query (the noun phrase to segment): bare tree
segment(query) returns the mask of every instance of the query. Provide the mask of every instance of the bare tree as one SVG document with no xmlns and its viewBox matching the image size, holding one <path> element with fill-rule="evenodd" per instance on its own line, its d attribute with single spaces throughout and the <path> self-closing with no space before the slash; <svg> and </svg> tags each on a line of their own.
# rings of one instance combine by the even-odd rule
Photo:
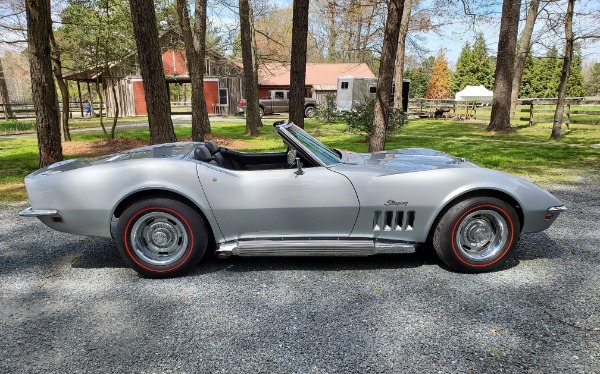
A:
<svg viewBox="0 0 600 374">
<path fill-rule="evenodd" d="M 239 4 L 242 50 L 244 95 L 246 99 L 246 133 L 250 135 L 259 135 L 258 127 L 262 126 L 260 114 L 258 91 L 258 66 L 256 46 L 256 39 L 254 29 L 253 10 L 249 0 L 240 0 Z"/>
<path fill-rule="evenodd" d="M 390 0 L 388 6 L 388 14 L 385 29 L 384 36 L 377 87 L 372 134 L 369 140 L 369 152 L 381 151 L 385 148 L 386 132 L 389 114 L 392 84 L 394 73 L 394 64 L 398 46 L 398 39 L 400 30 L 401 18 L 403 12 L 404 0 Z"/>
<path fill-rule="evenodd" d="M 519 45 L 512 84 L 511 101 L 511 106 L 510 110 L 511 116 L 514 115 L 521 83 L 526 59 L 531 47 L 531 40 L 539 9 L 540 0 L 531 0 L 528 9 L 525 25 L 523 29 Z"/>
<path fill-rule="evenodd" d="M 170 101 L 164 71 L 158 37 L 154 4 L 152 0 L 129 0 L 138 55 L 148 113 L 148 118 L 150 133 L 150 140 L 152 144 L 157 144 L 176 141 L 176 138 L 171 117 Z"/>
<path fill-rule="evenodd" d="M 68 121 L 69 122 L 70 109 L 69 104 L 69 88 L 63 76 L 62 69 L 61 52 L 55 40 L 53 31 L 51 29 L 49 36 L 51 51 L 51 59 L 54 73 L 61 95 L 62 107 L 61 118 L 63 137 L 65 141 L 71 141 L 71 138 Z"/>
<path fill-rule="evenodd" d="M 60 132 L 58 101 L 53 76 L 50 55 L 51 50 L 50 45 L 51 22 L 49 0 L 26 0 L 27 32 L 32 90 L 32 94 L 36 115 L 38 146 L 40 159 L 39 166 L 44 167 L 63 159 Z"/>
<path fill-rule="evenodd" d="M 309 6 L 309 0 L 294 0 L 293 7 L 292 40 L 290 78 L 290 87 L 289 98 L 290 112 L 289 119 L 301 128 L 304 128 L 304 101 L 306 89 L 306 73 L 307 51 L 308 22 Z"/>
<path fill-rule="evenodd" d="M 10 105 L 9 91 L 8 90 L 1 59 L 0 62 L 0 100 L 3 107 L 4 118 L 9 119 L 14 118 L 14 114 Z"/>
<path fill-rule="evenodd" d="M 492 104 L 492 109 L 490 121 L 487 131 L 492 131 L 511 132 L 510 120 L 511 92 L 514 70 L 520 8 L 521 0 L 504 0 L 502 10 L 495 76 Z"/>
<path fill-rule="evenodd" d="M 189 13 L 186 0 L 177 0 L 177 10 L 179 22 L 183 36 L 185 48 L 188 70 L 190 76 L 192 91 L 192 139 L 195 141 L 205 141 L 205 135 L 211 132 L 210 122 L 206 105 L 203 82 L 205 69 L 206 41 L 206 8 L 207 4 L 206 0 L 195 0 L 194 29 L 192 33 L 190 22 Z"/>
<path fill-rule="evenodd" d="M 398 40 L 398 47 L 396 56 L 395 71 L 395 76 L 394 80 L 395 84 L 394 108 L 402 108 L 402 98 L 403 94 L 402 90 L 403 86 L 403 76 L 404 68 L 405 48 L 406 38 L 408 31 L 412 5 L 412 0 L 405 0 L 402 15 L 400 28 L 400 32 Z"/>
<path fill-rule="evenodd" d="M 565 51 L 557 101 L 552 130 L 551 139 L 555 140 L 559 140 L 561 136 L 562 119 L 567 90 L 567 85 L 570 73 L 571 63 L 573 55 L 574 44 L 573 21 L 574 8 L 575 0 L 568 0 L 567 10 L 565 17 L 565 41 L 566 39 Z"/>
</svg>

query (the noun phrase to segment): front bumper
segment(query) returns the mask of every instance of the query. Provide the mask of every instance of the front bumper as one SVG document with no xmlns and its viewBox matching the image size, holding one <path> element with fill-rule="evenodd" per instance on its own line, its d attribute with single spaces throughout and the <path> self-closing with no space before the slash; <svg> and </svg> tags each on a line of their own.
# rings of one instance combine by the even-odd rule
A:
<svg viewBox="0 0 600 374">
<path fill-rule="evenodd" d="M 548 213 L 550 214 L 559 213 L 563 212 L 567 210 L 566 206 L 562 205 L 560 206 L 555 206 L 548 208 Z"/>
<path fill-rule="evenodd" d="M 58 210 L 44 209 L 34 210 L 34 209 L 30 207 L 26 209 L 25 209 L 20 212 L 19 213 L 20 216 L 27 217 L 38 217 L 49 216 L 53 216 L 58 214 Z"/>
</svg>

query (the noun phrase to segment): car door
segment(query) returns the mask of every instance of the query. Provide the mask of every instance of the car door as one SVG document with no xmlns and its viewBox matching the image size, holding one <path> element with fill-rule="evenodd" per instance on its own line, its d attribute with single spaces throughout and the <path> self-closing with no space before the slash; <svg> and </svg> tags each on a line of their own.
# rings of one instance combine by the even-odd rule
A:
<svg viewBox="0 0 600 374">
<path fill-rule="evenodd" d="M 325 167 L 305 168 L 303 176 L 295 174 L 296 169 L 241 171 L 228 170 L 210 164 L 200 163 L 198 167 L 198 176 L 213 213 L 226 240 L 278 237 L 349 237 L 359 212 L 359 203 L 353 186 L 346 177 Z"/>
<path fill-rule="evenodd" d="M 273 106 L 273 112 L 278 113 L 288 112 L 289 110 L 288 106 L 288 101 L 285 96 L 286 92 L 284 91 L 274 91 Z"/>
</svg>

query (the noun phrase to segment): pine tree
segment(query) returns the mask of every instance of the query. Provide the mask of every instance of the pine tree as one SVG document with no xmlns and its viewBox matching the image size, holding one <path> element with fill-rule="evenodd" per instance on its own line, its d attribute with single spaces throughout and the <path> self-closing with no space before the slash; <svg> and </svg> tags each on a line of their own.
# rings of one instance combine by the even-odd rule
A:
<svg viewBox="0 0 600 374">
<path fill-rule="evenodd" d="M 489 57 L 484 36 L 481 33 L 476 36 L 475 42 L 472 47 L 468 42 L 464 45 L 458 60 L 456 72 L 452 76 L 451 90 L 455 93 L 463 89 L 468 85 L 482 85 L 489 89 L 493 86 L 493 72 L 492 65 L 494 60 Z"/>
<path fill-rule="evenodd" d="M 435 61 L 435 57 L 430 56 L 417 68 L 407 69 L 404 73 L 404 79 L 410 80 L 409 98 L 424 98 L 426 94 L 427 90 L 427 86 L 430 79 Z"/>
<path fill-rule="evenodd" d="M 425 97 L 428 99 L 442 99 L 450 97 L 450 72 L 443 48 L 442 47 L 439 51 L 435 61 L 432 74 L 427 87 L 427 92 Z"/>
<path fill-rule="evenodd" d="M 581 97 L 585 95 L 585 91 L 583 78 L 582 65 L 582 58 L 580 49 L 576 48 L 571 64 L 570 74 L 569 76 L 567 88 L 567 97 Z"/>
<path fill-rule="evenodd" d="M 596 96 L 600 95 L 600 63 L 595 63 L 591 68 L 588 80 L 585 85 L 585 91 L 586 95 L 591 96 Z M 411 89 L 412 91 L 412 86 Z"/>
</svg>

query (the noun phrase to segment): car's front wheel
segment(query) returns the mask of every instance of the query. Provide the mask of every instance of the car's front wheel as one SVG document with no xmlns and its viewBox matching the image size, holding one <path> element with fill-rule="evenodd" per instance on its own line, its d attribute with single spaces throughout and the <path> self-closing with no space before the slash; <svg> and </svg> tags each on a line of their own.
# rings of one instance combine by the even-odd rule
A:
<svg viewBox="0 0 600 374">
<path fill-rule="evenodd" d="M 442 217 L 435 230 L 433 237 L 433 246 L 440 259 L 453 270 L 464 272 L 481 272 L 493 270 L 501 266 L 511 254 L 518 242 L 520 233 L 520 227 L 518 215 L 511 205 L 500 199 L 489 197 L 474 197 L 460 202 L 451 207 Z"/>
<path fill-rule="evenodd" d="M 127 207 L 119 219 L 116 236 L 117 246 L 124 261 L 139 273 L 148 277 L 169 277 L 179 275 L 190 271 L 201 259 L 205 253 L 208 241 L 206 226 L 201 216 L 189 206 L 179 201 L 165 198 L 154 198 L 136 202 Z"/>
</svg>

